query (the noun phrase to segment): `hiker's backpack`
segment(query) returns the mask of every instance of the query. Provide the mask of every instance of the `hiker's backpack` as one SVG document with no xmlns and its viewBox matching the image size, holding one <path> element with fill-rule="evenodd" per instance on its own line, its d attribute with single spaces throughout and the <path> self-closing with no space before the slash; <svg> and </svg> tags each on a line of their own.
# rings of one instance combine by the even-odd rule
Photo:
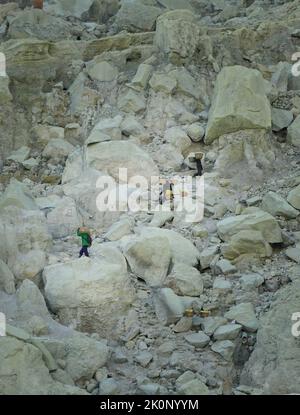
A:
<svg viewBox="0 0 300 415">
<path fill-rule="evenodd" d="M 89 248 L 92 244 L 92 236 L 91 238 L 90 234 L 86 234 L 88 235 L 88 238 Z"/>
</svg>

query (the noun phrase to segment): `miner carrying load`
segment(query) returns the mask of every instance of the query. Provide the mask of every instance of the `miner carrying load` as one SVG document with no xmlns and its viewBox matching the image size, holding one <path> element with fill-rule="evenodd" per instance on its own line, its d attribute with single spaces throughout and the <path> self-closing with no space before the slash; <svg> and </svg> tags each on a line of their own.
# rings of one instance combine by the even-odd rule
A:
<svg viewBox="0 0 300 415">
<path fill-rule="evenodd" d="M 92 245 L 92 240 L 91 236 L 90 231 L 87 227 L 79 227 L 77 230 L 77 236 L 81 237 L 82 247 L 79 253 L 79 258 L 82 257 L 83 253 L 86 257 L 90 257 L 89 256 L 88 248 Z"/>
<path fill-rule="evenodd" d="M 202 152 L 195 152 L 189 154 L 185 162 L 187 165 L 189 167 L 196 170 L 196 174 L 193 176 L 202 176 L 203 174 L 203 163 L 205 154 Z"/>
</svg>

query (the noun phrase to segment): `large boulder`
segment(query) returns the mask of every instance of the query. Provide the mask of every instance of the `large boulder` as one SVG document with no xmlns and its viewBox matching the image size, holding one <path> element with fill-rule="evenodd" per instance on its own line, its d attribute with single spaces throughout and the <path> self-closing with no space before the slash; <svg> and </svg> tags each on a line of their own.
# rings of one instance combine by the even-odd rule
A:
<svg viewBox="0 0 300 415">
<path fill-rule="evenodd" d="M 56 204 L 54 208 L 47 215 L 47 222 L 48 228 L 51 234 L 55 238 L 60 238 L 68 236 L 74 233 L 81 223 L 82 219 L 78 212 L 75 202 L 72 198 L 68 197 L 63 197 Z"/>
<path fill-rule="evenodd" d="M 286 128 L 292 123 L 293 119 L 293 115 L 292 111 L 284 110 L 285 109 L 276 108 L 272 107 L 271 113 L 272 117 L 272 130 L 276 132 L 277 132 Z"/>
<path fill-rule="evenodd" d="M 263 211 L 259 209 L 256 209 L 252 212 L 246 213 L 236 216 L 228 217 L 218 222 L 217 227 L 219 236 L 222 240 L 227 241 L 234 235 L 241 231 L 245 230 L 249 230 L 260 231 L 267 242 L 272 243 L 282 243 L 282 237 L 281 230 L 275 218 L 268 213 Z"/>
<path fill-rule="evenodd" d="M 104 141 L 117 140 L 121 140 L 122 137 L 120 125 L 121 127 L 122 118 L 119 114 L 113 118 L 107 118 L 100 121 L 96 124 L 88 138 L 85 144 L 92 144 Z"/>
<path fill-rule="evenodd" d="M 22 209 L 30 210 L 34 210 L 38 209 L 32 196 L 30 191 L 27 186 L 15 179 L 11 179 L 10 183 L 3 194 L 0 199 L 0 209 L 11 206 L 15 206 Z"/>
<path fill-rule="evenodd" d="M 46 260 L 46 251 L 50 248 L 52 241 L 46 225 L 44 215 L 37 210 L 21 210 L 14 206 L 10 206 L 2 210 L 0 218 L 0 229 L 2 237 L 0 244 L 0 257 L 8 266 L 17 279 L 21 279 L 28 278 L 32 279 L 36 277 L 43 268 Z"/>
<path fill-rule="evenodd" d="M 287 200 L 295 209 L 300 210 L 300 185 L 299 185 L 293 189 L 289 192 Z"/>
<path fill-rule="evenodd" d="M 280 290 L 270 309 L 260 320 L 260 327 L 257 333 L 257 339 L 255 348 L 251 355 L 242 372 L 241 379 L 241 384 L 263 388 L 265 394 L 279 395 L 286 394 L 300 394 L 299 366 L 296 362 L 300 360 L 299 337 L 294 336 L 299 334 L 299 328 L 296 330 L 297 319 L 292 320 L 293 315 L 299 311 L 299 304 L 300 282 L 296 281 Z M 293 324 L 295 330 L 292 332 Z"/>
<path fill-rule="evenodd" d="M 162 52 L 168 56 L 175 63 L 182 58 L 185 59 L 193 56 L 196 50 L 200 34 L 200 27 L 197 25 L 195 16 L 190 10 L 173 10 L 165 13 L 157 19 L 155 39 L 154 42 L 155 46 Z"/>
<path fill-rule="evenodd" d="M 193 297 L 193 296 L 197 297 L 203 293 L 203 282 L 202 277 L 199 271 L 195 268 L 178 262 L 174 266 L 172 270 L 167 279 L 167 285 L 178 295 L 189 296 Z"/>
<path fill-rule="evenodd" d="M 1 311 L 4 312 L 11 325 L 28 333 L 25 339 L 32 336 L 47 349 L 55 361 L 64 360 L 65 369 L 65 374 L 69 376 L 73 382 L 90 380 L 94 376 L 96 371 L 101 368 L 106 364 L 109 357 L 109 351 L 105 340 L 96 340 L 81 333 L 75 331 L 70 327 L 64 326 L 60 324 L 55 320 L 50 315 L 43 296 L 36 285 L 29 280 L 24 280 L 14 295 L 9 295 L 0 291 L 0 295 Z"/>
<path fill-rule="evenodd" d="M 83 220 L 86 225 L 92 228 L 97 228 L 98 231 L 105 230 L 115 222 L 120 216 L 122 212 L 118 207 L 110 204 L 103 206 L 98 203 L 98 197 L 101 197 L 103 189 L 97 187 L 98 180 L 104 175 L 96 170 L 87 168 L 81 171 L 81 164 L 82 159 L 78 159 L 78 163 L 70 161 L 68 173 L 70 179 L 63 186 L 64 194 L 75 201 L 76 209 L 77 213 L 75 213 L 74 204 L 70 202 L 73 206 L 70 212 L 68 210 L 64 212 L 65 219 L 69 221 L 64 228 L 63 232 L 71 231 L 76 221 L 76 217 Z M 113 197 L 118 194 L 119 189 L 122 196 L 121 200 L 128 198 L 128 193 L 124 192 L 122 193 L 119 186 L 112 186 L 111 193 Z M 50 228 L 56 232 L 60 231 L 57 226 L 58 215 L 55 215 L 55 229 Z M 61 211 L 64 209 L 63 204 L 61 204 Z M 124 210 L 128 204 L 124 203 Z M 58 207 L 57 202 L 54 207 Z"/>
<path fill-rule="evenodd" d="M 172 289 L 168 288 L 158 288 L 153 290 L 153 301 L 157 318 L 161 323 L 165 325 L 175 323 L 182 317 L 185 309 L 184 304 L 181 298 L 174 293 Z"/>
<path fill-rule="evenodd" d="M 67 161 L 62 180 L 63 182 L 67 182 L 77 177 L 81 176 L 83 169 L 83 156 L 87 157 L 85 162 L 88 167 L 108 175 L 119 181 L 119 169 L 123 168 L 127 169 L 128 180 L 134 176 L 142 176 L 148 180 L 150 180 L 151 176 L 157 176 L 159 175 L 157 167 L 154 163 L 150 156 L 135 144 L 128 141 L 115 141 L 111 142 L 105 142 L 93 144 L 87 147 L 85 156 L 82 152 L 75 152 Z"/>
<path fill-rule="evenodd" d="M 292 219 L 297 217 L 299 215 L 299 211 L 291 206 L 283 197 L 274 192 L 270 191 L 263 198 L 261 208 L 269 213 L 274 216 L 282 216 L 288 219 Z"/>
<path fill-rule="evenodd" d="M 8 32 L 8 37 L 14 39 L 22 39 L 32 37 L 43 40 L 47 40 L 56 41 L 65 39 L 70 37 L 72 32 L 72 26 L 67 22 L 57 17 L 51 15 L 42 10 L 36 9 L 31 10 L 27 10 L 17 13 L 15 17 L 10 20 Z"/>
<path fill-rule="evenodd" d="M 238 66 L 224 67 L 217 77 L 212 104 L 209 114 L 209 119 L 206 131 L 205 141 L 208 145 L 223 134 L 230 133 L 246 129 L 269 129 L 271 126 L 271 112 L 270 105 L 265 92 L 264 80 L 261 74 L 258 70 L 252 69 L 236 65 Z"/>
<path fill-rule="evenodd" d="M 162 286 L 167 275 L 171 259 L 171 250 L 169 242 L 167 238 L 154 236 L 154 237 L 143 238 L 141 237 L 137 240 L 135 240 L 127 245 L 125 249 L 125 256 L 133 272 L 139 277 L 146 281 L 147 284 L 151 286 Z"/>
<path fill-rule="evenodd" d="M 293 146 L 300 147 L 300 135 L 299 131 L 300 127 L 300 116 L 299 114 L 296 118 L 288 128 L 287 131 L 287 142 L 293 145 Z"/>
<path fill-rule="evenodd" d="M 221 149 L 215 163 L 215 167 L 219 174 L 225 178 L 229 178 L 238 183 L 246 182 L 251 184 L 254 180 L 258 182 L 263 182 L 267 174 L 273 174 L 276 156 L 272 142 L 266 130 L 253 130 L 245 130 L 223 135 L 219 138 L 219 142 Z"/>
<path fill-rule="evenodd" d="M 134 290 L 130 282 L 127 272 L 126 263 L 122 261 L 118 261 L 111 263 L 102 260 L 86 258 L 82 258 L 63 264 L 57 264 L 49 266 L 44 269 L 43 276 L 45 284 L 45 295 L 51 309 L 59 315 L 61 321 L 65 324 L 75 323 L 78 329 L 88 332 L 99 332 L 111 336 L 118 319 L 124 316 L 132 302 L 134 297 Z"/>
<path fill-rule="evenodd" d="M 130 2 L 126 1 L 122 5 L 116 16 L 116 24 L 119 30 L 126 30 L 131 32 L 142 31 L 151 31 L 155 29 L 155 24 L 157 17 L 163 12 L 160 8 L 149 5 L 143 4 L 139 1 L 135 0 L 131 0 Z"/>
<path fill-rule="evenodd" d="M 222 247 L 222 253 L 224 257 L 230 260 L 234 259 L 239 256 L 245 254 L 251 254 L 256 255 L 260 257 L 270 257 L 272 254 L 272 249 L 270 245 L 264 238 L 260 231 L 246 230 L 242 230 L 236 234 L 231 237 L 230 241 L 226 245 Z"/>
<path fill-rule="evenodd" d="M 50 0 L 47 7 L 47 11 L 60 16 L 65 17 L 74 17 L 85 20 L 95 20 L 100 23 L 104 23 L 119 10 L 119 0 Z"/>
<path fill-rule="evenodd" d="M 177 232 L 172 230 L 164 229 L 160 229 L 153 227 L 145 227 L 141 229 L 141 236 L 145 238 L 150 237 L 164 237 L 168 239 L 171 249 L 172 261 L 174 264 L 179 262 L 180 263 L 192 266 L 196 266 L 198 263 L 200 254 L 196 247 L 194 246 L 192 242 L 185 238 Z"/>
<path fill-rule="evenodd" d="M 2 395 L 82 395 L 87 393 L 74 386 L 63 384 L 53 379 L 43 359 L 41 351 L 34 345 L 10 336 L 0 337 L 0 389 Z"/>
<path fill-rule="evenodd" d="M 243 328 L 247 331 L 252 332 L 256 332 L 259 326 L 259 323 L 256 317 L 254 309 L 252 304 L 250 303 L 241 303 L 239 304 L 231 307 L 229 311 L 223 316 L 229 320 L 233 320 L 237 323 L 243 326 Z"/>
</svg>

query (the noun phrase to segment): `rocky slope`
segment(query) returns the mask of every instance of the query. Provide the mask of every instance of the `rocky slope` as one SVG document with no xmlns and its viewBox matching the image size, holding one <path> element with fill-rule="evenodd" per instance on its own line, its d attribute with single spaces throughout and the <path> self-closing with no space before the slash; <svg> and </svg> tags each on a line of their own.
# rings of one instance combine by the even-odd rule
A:
<svg viewBox="0 0 300 415">
<path fill-rule="evenodd" d="M 0 311 L 6 315 L 7 335 L 0 338 L 0 394 L 197 394 L 300 394 L 299 337 L 292 334 L 293 314 L 299 312 L 300 244 L 300 78 L 293 55 L 299 50 L 300 1 L 203 0 L 45 0 L 43 10 L 31 8 L 31 0 L 0 3 L 0 172 Z M 154 176 L 166 179 L 189 177 L 194 173 L 188 159 L 189 152 L 204 151 L 204 217 L 188 222 L 181 211 L 152 211 L 147 204 L 148 188 L 142 184 L 139 196 L 147 208 L 137 212 L 128 210 L 123 198 L 120 211 L 102 211 L 98 209 L 99 181 L 108 176 L 116 182 L 114 189 L 127 197 L 132 190 L 119 181 L 118 168 L 126 168 L 129 178 L 140 174 L 148 181 Z M 94 239 L 89 258 L 78 258 L 79 244 L 75 229 L 84 224 L 92 229 Z"/>
</svg>

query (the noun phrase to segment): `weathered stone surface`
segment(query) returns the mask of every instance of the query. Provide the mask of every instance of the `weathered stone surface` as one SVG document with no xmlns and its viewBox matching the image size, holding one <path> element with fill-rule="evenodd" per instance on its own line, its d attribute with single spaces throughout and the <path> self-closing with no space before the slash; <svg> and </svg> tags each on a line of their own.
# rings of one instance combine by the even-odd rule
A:
<svg viewBox="0 0 300 415">
<path fill-rule="evenodd" d="M 1 393 L 5 395 L 51 395 L 55 394 L 62 395 L 82 395 L 87 394 L 82 390 L 74 386 L 64 385 L 59 382 L 53 380 L 43 360 L 41 351 L 36 347 L 31 344 L 21 341 L 9 336 L 0 338 L 0 385 Z M 28 382 L 28 373 L 31 373 L 30 382 Z"/>
<path fill-rule="evenodd" d="M 114 81 L 117 77 L 119 72 L 117 68 L 109 63 L 110 62 L 103 61 L 102 62 L 96 63 L 91 63 L 88 67 L 88 73 L 90 77 L 94 80 L 101 82 L 110 82 Z"/>
<path fill-rule="evenodd" d="M 143 64 L 139 65 L 138 69 L 134 77 L 131 82 L 130 86 L 135 89 L 140 90 L 141 90 L 145 89 L 151 76 L 153 70 L 153 66 L 149 64 Z"/>
<path fill-rule="evenodd" d="M 120 96 L 118 100 L 118 108 L 123 111 L 127 113 L 139 113 L 145 110 L 146 108 L 146 101 L 143 95 L 137 93 L 132 90 L 129 90 L 129 91 Z"/>
<path fill-rule="evenodd" d="M 9 26 L 8 33 L 9 38 L 16 39 L 23 39 L 33 37 L 42 40 L 59 41 L 71 37 L 72 33 L 72 27 L 69 23 L 42 10 L 36 9 L 31 10 L 27 10 L 17 13 L 15 17 L 11 19 Z"/>
<path fill-rule="evenodd" d="M 225 315 L 225 319 L 226 318 L 230 320 L 234 320 L 238 323 L 242 325 L 244 329 L 248 331 L 253 332 L 257 331 L 258 327 L 258 321 L 255 314 L 253 306 L 251 303 L 241 303 L 237 305 L 232 307 L 231 308 Z"/>
<path fill-rule="evenodd" d="M 274 216 L 282 216 L 288 219 L 292 219 L 297 217 L 300 213 L 295 209 L 282 197 L 276 193 L 271 191 L 270 191 L 263 197 L 262 202 L 261 208 L 269 213 Z"/>
<path fill-rule="evenodd" d="M 247 213 L 240 215 L 226 218 L 218 222 L 217 226 L 219 235 L 222 240 L 227 241 L 234 235 L 243 230 L 249 230 L 260 231 L 267 242 L 272 243 L 278 243 L 282 242 L 281 230 L 275 218 L 268 213 L 267 213 L 258 209 L 251 213 Z"/>
<path fill-rule="evenodd" d="M 235 346 L 233 342 L 229 340 L 219 340 L 221 341 L 217 341 L 212 345 L 211 349 L 215 352 L 221 355 L 225 360 L 230 361 L 232 358 L 234 351 Z"/>
<path fill-rule="evenodd" d="M 144 237 L 152 236 L 155 237 L 166 237 L 168 240 L 171 248 L 172 258 L 173 263 L 179 262 L 187 265 L 194 266 L 198 264 L 199 254 L 198 250 L 192 243 L 192 242 L 185 238 L 177 232 L 172 230 L 164 229 L 159 229 L 151 227 L 143 227 L 140 234 Z"/>
<path fill-rule="evenodd" d="M 29 156 L 30 152 L 30 148 L 26 146 L 22 146 L 22 147 L 15 151 L 8 157 L 7 156 L 7 160 L 11 160 L 16 162 L 21 163 L 26 160 Z"/>
<path fill-rule="evenodd" d="M 64 128 L 54 126 L 39 124 L 38 124 L 33 127 L 32 132 L 35 140 L 35 144 L 36 144 L 38 148 L 44 148 L 51 139 L 64 139 Z"/>
<path fill-rule="evenodd" d="M 269 129 L 271 126 L 271 112 L 270 105 L 264 91 L 264 82 L 262 76 L 259 71 L 240 66 L 224 67 L 218 76 L 215 88 L 212 104 L 209 115 L 209 119 L 206 131 L 205 142 L 208 144 L 223 134 L 246 129 Z"/>
<path fill-rule="evenodd" d="M 208 317 L 202 320 L 201 327 L 204 332 L 209 336 L 210 336 L 214 333 L 217 328 L 227 323 L 227 319 L 223 317 L 215 316 L 217 317 Z"/>
<path fill-rule="evenodd" d="M 62 197 L 56 204 L 54 208 L 47 215 L 47 222 L 48 228 L 50 232 L 54 238 L 60 238 L 68 236 L 71 234 L 75 234 L 75 232 L 80 225 L 82 220 L 79 214 L 75 203 L 73 199 L 69 197 Z"/>
<path fill-rule="evenodd" d="M 66 141 L 67 140 L 57 139 L 51 139 L 47 144 L 42 154 L 46 159 L 50 159 L 54 161 L 58 161 L 63 160 L 74 150 L 74 146 Z"/>
<path fill-rule="evenodd" d="M 1 259 L 0 260 L 0 289 L 4 290 L 7 294 L 13 294 L 15 291 L 15 285 L 14 276 L 13 274 L 5 262 Z"/>
<path fill-rule="evenodd" d="M 187 10 L 176 10 L 165 13 L 157 19 L 155 39 L 154 42 L 158 49 L 168 55 L 169 55 L 172 60 L 172 55 L 177 55 L 180 57 L 185 58 L 193 56 L 197 45 L 200 33 L 200 28 L 196 23 L 194 14 Z"/>
<path fill-rule="evenodd" d="M 196 142 L 200 142 L 204 136 L 205 135 L 205 131 L 202 125 L 198 123 L 194 123 L 188 126 L 187 133 L 189 137 L 190 137 L 192 141 Z"/>
<path fill-rule="evenodd" d="M 186 341 L 196 347 L 202 348 L 206 346 L 209 342 L 210 341 L 210 337 L 208 336 L 203 332 L 199 332 L 197 333 L 189 334 L 185 336 Z"/>
<path fill-rule="evenodd" d="M 6 104 L 7 104 L 12 101 L 12 97 L 13 98 L 9 89 L 9 78 L 6 76 L 1 76 L 0 79 L 0 101 L 1 105 Z"/>
<path fill-rule="evenodd" d="M 225 275 L 234 273 L 237 270 L 235 266 L 227 259 L 221 259 L 215 264 L 214 268 L 215 272 L 224 274 Z"/>
<path fill-rule="evenodd" d="M 228 292 L 232 290 L 232 285 L 230 281 L 225 279 L 226 278 L 218 277 L 214 280 L 213 286 L 213 290 L 218 294 L 223 294 Z"/>
<path fill-rule="evenodd" d="M 112 16 L 117 13 L 119 8 L 119 4 L 118 0 L 51 0 L 47 10 L 54 14 L 65 17 L 75 17 L 81 19 L 88 20 L 93 19 L 100 23 L 104 23 Z"/>
<path fill-rule="evenodd" d="M 121 140 L 122 137 L 121 132 L 121 128 L 122 116 L 118 115 L 112 118 L 103 119 L 97 123 L 91 132 L 85 144 L 93 144 L 104 141 L 117 140 Z"/>
<path fill-rule="evenodd" d="M 123 236 L 131 234 L 131 233 L 133 229 L 133 225 L 131 221 L 127 219 L 124 219 L 112 225 L 108 231 L 105 235 L 105 238 L 110 241 L 116 241 L 122 238 Z"/>
<path fill-rule="evenodd" d="M 154 29 L 156 18 L 163 12 L 160 8 L 149 5 L 143 4 L 135 0 L 124 3 L 117 14 L 116 19 L 116 23 L 120 30 L 124 30 L 125 29 L 129 31 L 150 31 Z"/>
<path fill-rule="evenodd" d="M 219 247 L 218 245 L 215 245 L 204 249 L 200 254 L 200 261 L 201 269 L 203 270 L 209 268 L 210 265 L 213 260 L 218 257 Z"/>
<path fill-rule="evenodd" d="M 11 179 L 9 186 L 7 187 L 5 191 L 2 195 L 0 199 L 0 208 L 2 209 L 10 206 L 14 206 L 18 207 L 22 209 L 32 210 L 36 210 L 37 206 L 35 203 L 30 191 L 27 186 L 15 179 Z"/>
<path fill-rule="evenodd" d="M 293 314 L 297 312 L 299 307 L 299 299 L 300 285 L 298 280 L 292 284 L 287 286 L 280 291 L 270 310 L 260 319 L 260 327 L 257 334 L 257 340 L 255 348 L 243 370 L 241 378 L 241 383 L 246 385 L 259 387 L 263 388 L 265 394 L 300 394 L 299 371 L 299 366 L 294 362 L 299 362 L 299 352 L 298 340 L 291 332 L 293 325 L 295 334 L 299 334 L 299 326 L 297 329 L 297 320 L 291 321 Z"/>
<path fill-rule="evenodd" d="M 276 132 L 288 127 L 292 122 L 293 120 L 293 113 L 290 111 L 272 107 L 271 113 L 272 119 L 272 130 Z"/>
<path fill-rule="evenodd" d="M 243 275 L 240 279 L 241 284 L 244 289 L 249 290 L 257 288 L 263 284 L 264 282 L 264 278 L 259 274 L 253 274 L 255 273 L 251 274 Z"/>
<path fill-rule="evenodd" d="M 156 315 L 159 321 L 163 324 L 168 325 L 166 324 L 176 323 L 183 315 L 185 308 L 183 303 L 180 298 L 174 293 L 172 289 L 168 288 L 162 288 L 156 289 L 153 293 L 153 299 Z"/>
<path fill-rule="evenodd" d="M 156 92 L 163 92 L 167 94 L 171 94 L 175 89 L 177 85 L 177 82 L 175 78 L 170 78 L 167 74 L 159 73 L 155 72 L 151 78 L 149 82 L 150 85 L 152 89 Z"/>
<path fill-rule="evenodd" d="M 129 179 L 136 175 L 145 177 L 148 181 L 153 176 L 158 176 L 158 171 L 157 167 L 149 155 L 135 144 L 131 142 L 119 141 L 113 141 L 111 142 L 104 142 L 88 146 L 86 150 L 86 165 L 93 169 L 109 175 L 119 181 L 119 169 L 123 168 L 127 168 L 127 174 Z M 62 180 L 65 183 L 82 175 L 83 166 L 82 161 L 83 155 L 81 151 L 72 154 L 67 161 Z"/>
<path fill-rule="evenodd" d="M 287 130 L 287 142 L 291 144 L 296 147 L 299 147 L 300 145 L 300 135 L 299 131 L 300 127 L 300 115 L 298 115 L 295 119 L 290 125 Z"/>
<path fill-rule="evenodd" d="M 147 237 L 130 243 L 125 249 L 125 256 L 133 272 L 139 277 L 146 281 L 149 286 L 162 286 L 166 277 L 171 259 L 171 250 L 169 242 L 166 237 Z"/>
<path fill-rule="evenodd" d="M 290 191 L 287 198 L 288 203 L 294 207 L 295 209 L 300 210 L 300 185 Z"/>
<path fill-rule="evenodd" d="M 299 246 L 297 247 L 292 247 L 287 249 L 285 253 L 287 257 L 298 263 L 300 263 L 300 248 Z"/>
<path fill-rule="evenodd" d="M 227 324 L 221 326 L 217 328 L 213 335 L 214 339 L 218 341 L 223 340 L 232 340 L 236 339 L 240 332 L 242 328 L 242 326 L 238 324 Z"/>
<path fill-rule="evenodd" d="M 222 247 L 222 253 L 225 258 L 232 260 L 243 254 L 250 254 L 257 255 L 260 257 L 268 257 L 272 255 L 272 248 L 268 242 L 264 238 L 260 231 L 243 230 L 232 236 L 228 243 Z"/>
<path fill-rule="evenodd" d="M 44 269 L 43 276 L 45 284 L 45 295 L 52 310 L 58 313 L 62 322 L 69 325 L 75 317 L 78 327 L 82 330 L 93 332 L 99 330 L 109 336 L 118 319 L 127 311 L 133 299 L 134 294 L 134 290 L 131 285 L 127 274 L 123 266 L 119 263 L 109 263 L 104 260 L 99 260 L 86 258 L 82 258 L 68 263 L 48 266 Z"/>
<path fill-rule="evenodd" d="M 202 294 L 203 290 L 203 281 L 200 272 L 196 269 L 188 265 L 179 263 L 175 263 L 171 273 L 169 274 L 167 282 L 168 286 L 173 289 L 175 293 L 180 295 L 187 296 L 198 296 Z"/>
</svg>

